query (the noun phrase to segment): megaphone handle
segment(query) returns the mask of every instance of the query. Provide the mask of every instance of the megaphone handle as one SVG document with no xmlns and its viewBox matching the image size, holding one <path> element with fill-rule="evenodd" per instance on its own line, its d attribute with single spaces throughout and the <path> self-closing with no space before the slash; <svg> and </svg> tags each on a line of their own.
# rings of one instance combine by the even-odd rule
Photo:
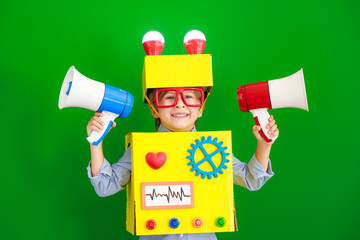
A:
<svg viewBox="0 0 360 240">
<path fill-rule="evenodd" d="M 269 142 L 273 141 L 278 137 L 276 136 L 273 138 L 269 136 L 266 126 L 267 125 L 269 121 L 267 120 L 271 117 L 270 116 L 266 108 L 262 108 L 260 109 L 254 109 L 249 111 L 253 114 L 253 116 L 255 121 L 257 125 L 258 125 L 261 127 L 260 134 L 266 142 Z"/>
<path fill-rule="evenodd" d="M 99 132 L 93 131 L 92 131 L 90 135 L 87 139 L 90 143 L 96 146 L 101 142 L 109 131 L 116 117 L 120 116 L 119 115 L 106 111 L 104 111 L 102 112 L 103 116 L 99 118 L 103 121 L 104 121 L 105 125 L 103 126 L 103 130 Z"/>
</svg>

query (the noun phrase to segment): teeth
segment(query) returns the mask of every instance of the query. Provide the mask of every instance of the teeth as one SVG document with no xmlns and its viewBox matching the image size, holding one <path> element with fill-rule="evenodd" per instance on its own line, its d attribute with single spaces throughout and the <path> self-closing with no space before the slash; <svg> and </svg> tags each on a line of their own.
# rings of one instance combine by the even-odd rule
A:
<svg viewBox="0 0 360 240">
<path fill-rule="evenodd" d="M 184 117 L 188 115 L 189 114 L 173 114 L 174 117 Z"/>
</svg>

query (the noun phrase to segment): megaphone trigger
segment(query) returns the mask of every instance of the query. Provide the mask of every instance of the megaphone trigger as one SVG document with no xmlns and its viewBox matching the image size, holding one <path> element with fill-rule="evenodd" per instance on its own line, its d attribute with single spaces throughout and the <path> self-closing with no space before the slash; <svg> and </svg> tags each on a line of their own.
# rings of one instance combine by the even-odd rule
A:
<svg viewBox="0 0 360 240">
<path fill-rule="evenodd" d="M 253 114 L 253 117 L 257 125 L 261 127 L 261 129 L 259 132 L 266 142 L 271 142 L 275 140 L 279 136 L 276 136 L 272 138 L 268 133 L 266 130 L 266 125 L 267 125 L 269 121 L 267 120 L 271 117 L 270 116 L 266 108 L 263 108 L 259 109 L 254 109 L 249 111 Z"/>
<path fill-rule="evenodd" d="M 120 116 L 117 114 L 106 111 L 104 111 L 102 112 L 103 116 L 99 118 L 105 123 L 103 127 L 103 130 L 99 132 L 93 131 L 92 131 L 90 135 L 87 139 L 91 144 L 96 146 L 102 141 L 109 131 L 115 119 L 116 118 Z"/>
</svg>

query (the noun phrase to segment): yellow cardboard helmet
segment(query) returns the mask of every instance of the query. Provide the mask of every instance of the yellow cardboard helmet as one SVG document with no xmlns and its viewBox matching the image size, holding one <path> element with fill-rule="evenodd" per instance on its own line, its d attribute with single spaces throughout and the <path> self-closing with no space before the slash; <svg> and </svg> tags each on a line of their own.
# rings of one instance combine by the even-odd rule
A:
<svg viewBox="0 0 360 240">
<path fill-rule="evenodd" d="M 142 79 L 143 79 L 143 102 L 149 101 L 147 95 L 149 89 L 180 87 L 203 87 L 205 94 L 205 101 L 213 86 L 212 63 L 212 56 L 209 54 L 202 54 L 205 47 L 206 41 L 205 36 L 200 31 L 192 30 L 185 35 L 184 42 L 185 47 L 189 54 L 190 55 L 160 55 L 164 47 L 165 42 L 163 37 L 159 32 L 151 31 L 145 34 L 143 38 L 143 46 L 146 52 L 147 56 L 145 56 Z"/>
</svg>

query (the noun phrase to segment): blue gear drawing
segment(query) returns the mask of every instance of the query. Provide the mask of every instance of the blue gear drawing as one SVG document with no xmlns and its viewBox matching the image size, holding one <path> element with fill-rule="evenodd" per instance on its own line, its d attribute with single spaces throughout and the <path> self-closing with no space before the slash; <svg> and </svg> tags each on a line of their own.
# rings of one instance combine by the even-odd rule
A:
<svg viewBox="0 0 360 240">
<path fill-rule="evenodd" d="M 196 171 L 196 176 L 202 175 L 200 178 L 205 179 L 206 175 L 210 180 L 212 176 L 212 175 L 216 178 L 218 177 L 218 173 L 223 174 L 223 173 L 222 169 L 226 169 L 228 168 L 225 164 L 231 161 L 225 158 L 231 154 L 224 152 L 227 148 L 226 146 L 222 148 L 223 141 L 217 142 L 218 138 L 216 136 L 212 141 L 212 137 L 210 135 L 206 140 L 204 136 L 202 138 L 201 136 L 201 141 L 198 139 L 195 140 L 197 144 L 191 144 L 192 149 L 190 149 L 186 150 L 190 153 L 190 156 L 185 157 L 191 161 L 186 165 L 192 166 L 191 171 L 191 172 Z M 213 171 L 209 172 L 201 170 L 198 165 L 200 165 L 206 161 L 207 161 L 209 162 L 213 169 Z M 208 154 L 203 146 L 206 143 L 215 145 L 218 149 L 214 152 L 210 154 Z M 211 158 L 215 155 L 219 153 L 219 151 L 222 155 L 221 165 L 217 166 L 213 163 L 213 162 Z M 205 158 L 197 162 L 195 162 L 195 152 L 199 149 L 202 151 L 205 156 Z"/>
</svg>

